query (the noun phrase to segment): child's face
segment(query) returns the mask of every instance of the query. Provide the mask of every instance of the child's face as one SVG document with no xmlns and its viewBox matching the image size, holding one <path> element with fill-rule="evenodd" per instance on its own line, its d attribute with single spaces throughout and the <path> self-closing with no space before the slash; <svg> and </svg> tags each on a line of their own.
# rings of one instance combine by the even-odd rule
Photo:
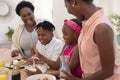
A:
<svg viewBox="0 0 120 80">
<path fill-rule="evenodd" d="M 37 34 L 38 32 L 38 38 L 40 42 L 44 45 L 48 44 L 52 38 L 53 36 L 53 32 L 46 30 L 45 30 L 41 27 L 39 28 Z"/>
<path fill-rule="evenodd" d="M 73 44 L 74 40 L 74 36 L 75 32 L 69 27 L 65 24 L 64 23 L 62 30 L 63 34 L 63 38 L 66 44 L 69 45 Z"/>
</svg>

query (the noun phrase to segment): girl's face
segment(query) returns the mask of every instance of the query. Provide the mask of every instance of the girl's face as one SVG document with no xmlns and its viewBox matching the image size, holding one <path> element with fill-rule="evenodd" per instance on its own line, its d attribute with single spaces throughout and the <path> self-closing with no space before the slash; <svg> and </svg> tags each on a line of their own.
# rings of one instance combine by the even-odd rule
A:
<svg viewBox="0 0 120 80">
<path fill-rule="evenodd" d="M 38 38 L 40 42 L 44 45 L 48 44 L 51 40 L 53 36 L 53 32 L 46 30 L 45 30 L 41 27 L 40 27 L 37 32 L 38 34 Z"/>
<path fill-rule="evenodd" d="M 20 16 L 22 20 L 25 24 L 29 26 L 33 26 L 35 23 L 34 12 L 29 8 L 27 7 L 25 7 L 21 9 L 20 12 Z"/>
<path fill-rule="evenodd" d="M 65 44 L 70 45 L 72 45 L 74 42 L 76 38 L 75 39 L 76 35 L 75 37 L 75 32 L 69 27 L 65 24 L 64 23 L 62 30 L 63 34 L 63 38 L 65 42 Z"/>
</svg>

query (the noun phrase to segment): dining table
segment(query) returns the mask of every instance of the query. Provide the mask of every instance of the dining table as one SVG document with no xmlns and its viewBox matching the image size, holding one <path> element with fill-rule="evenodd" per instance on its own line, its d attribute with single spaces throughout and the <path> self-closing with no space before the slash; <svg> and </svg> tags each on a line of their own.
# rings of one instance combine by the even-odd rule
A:
<svg viewBox="0 0 120 80">
<path fill-rule="evenodd" d="M 11 50 L 8 48 L 0 48 L 0 59 L 3 59 L 4 63 L 5 64 L 13 60 L 13 58 L 11 56 Z M 21 80 L 26 80 L 26 79 L 28 76 L 26 73 L 24 68 L 22 68 L 20 69 L 21 75 Z M 57 74 L 59 70 L 48 69 L 45 73 L 47 74 L 51 74 L 55 76 L 56 76 L 56 72 Z M 8 76 L 8 80 L 11 80 L 12 74 L 12 69 L 9 69 Z"/>
</svg>

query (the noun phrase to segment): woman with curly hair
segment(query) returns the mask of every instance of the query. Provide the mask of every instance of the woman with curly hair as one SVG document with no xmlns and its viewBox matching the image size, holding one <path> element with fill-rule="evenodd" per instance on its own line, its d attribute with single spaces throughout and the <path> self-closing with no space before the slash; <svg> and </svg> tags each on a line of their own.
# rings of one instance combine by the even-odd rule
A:
<svg viewBox="0 0 120 80">
<path fill-rule="evenodd" d="M 13 35 L 12 40 L 13 44 L 12 45 L 12 49 L 11 56 L 14 57 L 18 56 L 20 53 L 22 57 L 25 58 L 30 58 L 32 56 L 30 52 L 31 47 L 33 47 L 35 47 L 38 40 L 37 33 L 35 30 L 36 24 L 39 23 L 35 20 L 34 11 L 34 6 L 32 5 L 33 4 L 27 1 L 22 1 L 17 5 L 15 10 L 17 15 L 22 19 L 23 23 L 24 24 L 19 25 L 19 27 L 18 27 Z M 31 38 L 32 40 L 32 46 L 31 45 Z"/>
</svg>

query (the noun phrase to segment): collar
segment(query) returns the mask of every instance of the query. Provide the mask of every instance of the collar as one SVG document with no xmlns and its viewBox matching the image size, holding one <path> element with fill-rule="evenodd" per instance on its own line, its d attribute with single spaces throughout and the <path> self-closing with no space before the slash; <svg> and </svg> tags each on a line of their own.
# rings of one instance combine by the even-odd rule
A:
<svg viewBox="0 0 120 80">
<path fill-rule="evenodd" d="M 85 26 L 83 28 L 87 27 L 85 28 L 88 29 L 90 25 L 91 25 L 95 22 L 93 21 L 97 21 L 95 20 L 99 18 L 99 16 L 103 15 L 103 9 L 102 8 L 98 8 L 100 9 L 94 13 L 88 20 L 83 22 L 83 26 Z"/>
<path fill-rule="evenodd" d="M 45 45 L 46 49 L 50 47 L 52 46 L 50 45 L 53 45 L 55 43 L 56 39 L 54 36 L 49 43 Z"/>
</svg>

